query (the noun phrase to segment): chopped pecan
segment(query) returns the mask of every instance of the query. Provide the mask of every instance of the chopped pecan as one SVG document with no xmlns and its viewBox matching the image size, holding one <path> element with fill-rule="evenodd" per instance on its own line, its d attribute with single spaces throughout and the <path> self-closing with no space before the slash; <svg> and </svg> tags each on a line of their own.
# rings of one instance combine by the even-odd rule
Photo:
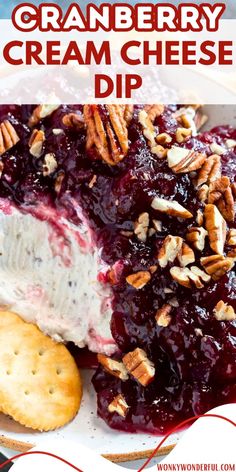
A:
<svg viewBox="0 0 236 472">
<path fill-rule="evenodd" d="M 214 281 L 218 280 L 230 270 L 231 270 L 234 264 L 234 262 L 231 258 L 220 255 L 216 254 L 218 255 L 207 256 L 200 259 L 201 264 L 204 268 L 206 272 L 210 275 Z"/>
<path fill-rule="evenodd" d="M 161 145 L 156 145 L 151 148 L 151 152 L 156 155 L 157 155 L 158 158 L 162 159 L 166 157 L 167 155 L 167 149 L 166 149 Z"/>
<path fill-rule="evenodd" d="M 29 126 L 32 127 L 34 126 L 40 121 L 46 117 L 51 115 L 55 110 L 59 108 L 59 105 L 39 105 L 34 109 L 32 114 L 29 120 Z"/>
<path fill-rule="evenodd" d="M 226 220 L 230 222 L 234 221 L 235 211 L 234 204 L 234 200 L 232 192 L 230 180 L 227 176 L 222 176 L 211 183 L 209 187 L 208 198 L 208 202 L 216 205 L 223 216 Z"/>
<path fill-rule="evenodd" d="M 76 113 L 69 113 L 65 115 L 64 115 L 62 119 L 62 124 L 63 122 L 64 126 L 71 128 L 75 128 L 77 130 L 82 129 L 84 126 L 84 118 L 82 114 Z"/>
<path fill-rule="evenodd" d="M 94 174 L 88 185 L 89 187 L 90 188 L 94 188 L 92 187 L 96 184 L 97 180 L 97 176 L 98 175 Z"/>
<path fill-rule="evenodd" d="M 45 135 L 44 131 L 36 129 L 34 129 L 30 137 L 29 142 L 29 150 L 30 154 L 37 158 L 41 157 L 41 156 L 43 152 L 43 145 L 45 141 Z"/>
<path fill-rule="evenodd" d="M 52 131 L 55 136 L 58 136 L 64 134 L 64 130 L 61 128 L 53 128 Z"/>
<path fill-rule="evenodd" d="M 210 144 L 210 148 L 212 153 L 215 154 L 219 155 L 220 156 L 226 152 L 226 149 L 217 143 L 216 142 L 212 142 L 214 143 Z"/>
<path fill-rule="evenodd" d="M 166 267 L 169 262 L 173 262 L 177 257 L 179 262 L 181 266 L 185 266 L 195 261 L 195 257 L 194 253 L 190 247 L 185 243 L 181 237 L 176 236 L 168 235 L 165 239 L 161 248 L 158 254 L 158 260 L 159 264 L 162 268 Z"/>
<path fill-rule="evenodd" d="M 196 183 L 196 187 L 198 188 L 202 186 L 204 184 L 208 184 L 212 182 L 221 176 L 221 159 L 218 155 L 214 154 L 207 158 L 201 169 L 200 169 Z"/>
<path fill-rule="evenodd" d="M 207 201 L 208 197 L 209 188 L 208 185 L 204 184 L 198 189 L 197 194 L 198 198 L 200 201 L 201 202 L 205 203 Z"/>
<path fill-rule="evenodd" d="M 191 128 L 187 127 L 189 128 L 178 127 L 176 131 L 176 141 L 179 143 L 183 143 L 186 139 L 187 138 L 191 136 L 192 132 Z"/>
<path fill-rule="evenodd" d="M 0 125 L 0 155 L 4 154 L 4 153 L 10 149 L 18 143 L 20 139 L 15 130 L 12 124 L 7 120 L 4 120 Z"/>
<path fill-rule="evenodd" d="M 191 269 L 187 268 L 186 267 L 182 268 L 175 266 L 170 269 L 170 273 L 173 279 L 181 285 L 187 288 L 192 288 L 192 285 L 194 285 L 199 289 L 203 288 L 204 286 L 202 282 L 209 282 L 210 280 L 210 276 L 208 275 L 203 271 L 197 267 L 192 265 Z"/>
<path fill-rule="evenodd" d="M 232 306 L 225 303 L 221 300 L 220 300 L 215 307 L 213 311 L 215 318 L 219 321 L 231 321 L 236 320 L 236 314 L 233 307 Z"/>
<path fill-rule="evenodd" d="M 234 148 L 236 145 L 236 140 L 232 139 L 227 139 L 225 142 L 227 148 L 230 149 Z"/>
<path fill-rule="evenodd" d="M 149 225 L 149 214 L 146 212 L 144 212 L 140 214 L 137 220 L 134 225 L 134 232 L 139 240 L 146 243 L 148 231 Z"/>
<path fill-rule="evenodd" d="M 204 221 L 204 217 L 202 212 L 201 210 L 197 210 L 197 212 L 196 221 L 199 226 L 202 226 Z"/>
<path fill-rule="evenodd" d="M 171 305 L 173 307 L 179 307 L 179 303 L 176 297 L 174 297 L 168 300 L 169 305 Z"/>
<path fill-rule="evenodd" d="M 206 159 L 206 155 L 202 153 L 183 148 L 178 147 L 176 146 L 172 146 L 167 153 L 168 165 L 172 170 L 173 172 L 178 173 L 186 173 L 194 171 L 202 167 Z"/>
<path fill-rule="evenodd" d="M 54 153 L 47 153 L 44 158 L 43 169 L 43 175 L 46 176 L 47 176 L 53 173 L 57 168 L 57 161 Z"/>
<path fill-rule="evenodd" d="M 168 235 L 165 239 L 160 250 L 159 251 L 157 259 L 158 258 L 159 265 L 163 268 L 165 268 L 169 262 L 173 262 L 174 261 L 181 250 L 183 242 L 183 238 L 176 236 Z"/>
<path fill-rule="evenodd" d="M 142 289 L 151 279 L 151 275 L 149 271 L 140 271 L 127 276 L 126 279 L 127 283 L 137 289 Z"/>
<path fill-rule="evenodd" d="M 179 262 L 181 266 L 181 267 L 185 267 L 195 261 L 195 255 L 192 249 L 184 242 L 183 243 L 181 249 L 178 255 L 177 256 Z"/>
<path fill-rule="evenodd" d="M 148 116 L 152 122 L 154 122 L 156 118 L 160 116 L 164 111 L 164 107 L 165 108 L 163 104 L 158 104 L 154 105 L 146 105 L 145 108 L 146 113 L 147 111 Z"/>
<path fill-rule="evenodd" d="M 127 124 L 124 115 L 124 107 L 121 105 L 105 105 L 107 115 L 105 121 L 103 118 L 101 106 L 97 105 L 84 105 L 84 117 L 87 130 L 86 150 L 95 149 L 100 157 L 107 163 L 111 165 L 117 165 L 127 154 L 129 145 L 128 140 L 128 133 Z"/>
<path fill-rule="evenodd" d="M 210 244 L 212 250 L 218 254 L 224 254 L 224 246 L 226 239 L 226 223 L 224 219 L 216 206 L 212 204 L 208 204 L 205 206 L 204 213 L 206 230 L 208 231 L 209 240 Z"/>
<path fill-rule="evenodd" d="M 232 228 L 231 228 L 229 232 L 227 240 L 227 244 L 230 246 L 236 246 L 236 229 Z"/>
<path fill-rule="evenodd" d="M 164 146 L 165 145 L 171 143 L 172 139 L 172 138 L 168 133 L 164 132 L 159 134 L 156 136 L 156 141 L 160 144 Z"/>
<path fill-rule="evenodd" d="M 171 315 L 170 315 L 172 308 L 172 306 L 168 304 L 164 304 L 161 308 L 157 310 L 155 317 L 156 321 L 158 326 L 162 327 L 166 327 L 170 324 L 171 320 Z"/>
<path fill-rule="evenodd" d="M 123 395 L 119 394 L 113 400 L 108 406 L 108 411 L 111 413 L 116 413 L 123 417 L 125 417 L 129 408 L 129 407 Z"/>
<path fill-rule="evenodd" d="M 141 110 L 139 113 L 139 122 L 142 126 L 143 130 L 143 134 L 146 139 L 147 139 L 149 147 L 151 148 L 151 150 L 157 146 L 155 138 L 156 138 L 156 131 L 154 126 L 146 111 L 145 110 Z"/>
<path fill-rule="evenodd" d="M 55 182 L 54 188 L 56 193 L 59 194 L 61 190 L 62 184 L 65 177 L 65 175 L 64 171 L 60 171 L 57 176 Z"/>
<path fill-rule="evenodd" d="M 192 227 L 190 228 L 189 228 L 187 233 L 186 236 L 187 241 L 191 243 L 194 247 L 196 249 L 202 252 L 205 246 L 205 239 L 208 233 L 203 227 Z"/>
<path fill-rule="evenodd" d="M 165 213 L 171 216 L 180 217 L 185 219 L 193 217 L 192 213 L 191 213 L 176 201 L 174 200 L 167 200 L 162 198 L 156 197 L 155 196 L 151 204 L 152 208 L 162 213 Z"/>
<path fill-rule="evenodd" d="M 201 336 L 202 338 L 203 334 L 202 329 L 198 328 L 196 328 L 194 329 L 196 336 Z"/>
<path fill-rule="evenodd" d="M 159 220 L 153 219 L 152 222 L 154 228 L 156 232 L 161 232 L 162 230 L 162 222 Z"/>
<path fill-rule="evenodd" d="M 194 132 L 195 135 L 196 133 L 196 128 L 194 118 L 195 120 L 195 111 L 192 106 L 188 106 L 186 107 L 182 107 L 177 110 L 173 113 L 173 116 L 182 127 L 187 128 L 191 128 L 192 132 Z"/>
<path fill-rule="evenodd" d="M 149 267 L 149 270 L 151 274 L 153 274 L 157 271 L 158 267 L 157 265 L 153 265 Z"/>
<path fill-rule="evenodd" d="M 103 354 L 99 354 L 97 355 L 98 361 L 104 368 L 108 373 L 122 380 L 122 381 L 126 381 L 128 378 L 128 372 L 124 364 L 123 363 L 109 358 Z"/>
<path fill-rule="evenodd" d="M 137 347 L 135 350 L 126 354 L 123 358 L 123 362 L 128 371 L 142 386 L 146 386 L 154 379 L 155 373 L 155 369 L 154 365 L 147 357 L 145 351 Z"/>
</svg>

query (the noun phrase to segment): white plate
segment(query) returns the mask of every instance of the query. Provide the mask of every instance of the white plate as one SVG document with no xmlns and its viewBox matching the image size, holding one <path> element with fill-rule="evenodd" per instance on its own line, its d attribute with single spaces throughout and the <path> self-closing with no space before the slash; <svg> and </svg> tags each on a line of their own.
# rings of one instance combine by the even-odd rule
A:
<svg viewBox="0 0 236 472">
<path fill-rule="evenodd" d="M 131 434 L 115 431 L 108 427 L 96 414 L 96 396 L 90 380 L 91 378 L 91 372 L 82 369 L 84 391 L 81 407 L 78 415 L 70 424 L 59 430 L 47 433 L 40 433 L 25 428 L 4 415 L 0 415 L 0 434 L 15 441 L 26 442 L 31 444 L 40 443 L 46 441 L 50 438 L 71 439 L 78 439 L 78 442 L 97 451 L 102 454 L 123 454 L 150 449 L 154 449 L 160 441 L 160 437 L 146 434 Z M 167 441 L 166 445 L 174 444 L 178 439 L 179 435 L 174 435 Z"/>
<path fill-rule="evenodd" d="M 82 373 L 84 381 L 84 392 L 81 409 L 74 421 L 65 427 L 57 431 L 48 433 L 40 433 L 25 429 L 7 417 L 0 414 L 0 434 L 15 441 L 33 444 L 46 441 L 50 438 L 70 439 L 77 440 L 84 445 L 89 447 L 101 454 L 115 454 L 120 455 L 127 454 L 139 451 L 154 449 L 160 441 L 160 437 L 146 434 L 134 434 L 120 433 L 107 427 L 105 423 L 96 416 L 96 399 L 94 391 L 90 381 L 91 373 L 84 371 Z M 236 125 L 236 106 L 215 106 L 205 106 L 205 110 L 209 117 L 209 121 L 207 124 L 207 129 L 220 124 L 229 124 Z M 168 439 L 165 445 L 167 446 L 178 441 L 181 434 L 175 434 Z"/>
</svg>

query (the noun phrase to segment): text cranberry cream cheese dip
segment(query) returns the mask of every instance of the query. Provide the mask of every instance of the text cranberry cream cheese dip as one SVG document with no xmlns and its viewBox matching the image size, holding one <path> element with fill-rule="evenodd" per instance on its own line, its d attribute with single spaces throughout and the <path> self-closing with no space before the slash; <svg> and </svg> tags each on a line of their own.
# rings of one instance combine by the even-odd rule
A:
<svg viewBox="0 0 236 472">
<path fill-rule="evenodd" d="M 32 31 L 37 28 L 41 31 L 69 31 L 73 30 L 84 31 L 96 31 L 100 29 L 107 31 L 127 31 L 134 29 L 137 31 L 202 31 L 202 21 L 206 21 L 208 30 L 213 31 L 217 30 L 219 20 L 225 9 L 225 4 L 221 3 L 214 4 L 192 5 L 183 4 L 178 6 L 166 3 L 154 4 L 150 3 L 137 5 L 132 6 L 128 4 L 118 4 L 110 5 L 105 3 L 98 6 L 88 3 L 85 14 L 79 5 L 80 4 L 72 3 L 64 14 L 59 5 L 50 4 L 37 6 L 29 4 L 18 5 L 13 12 L 12 18 L 14 26 L 22 31 Z"/>
</svg>

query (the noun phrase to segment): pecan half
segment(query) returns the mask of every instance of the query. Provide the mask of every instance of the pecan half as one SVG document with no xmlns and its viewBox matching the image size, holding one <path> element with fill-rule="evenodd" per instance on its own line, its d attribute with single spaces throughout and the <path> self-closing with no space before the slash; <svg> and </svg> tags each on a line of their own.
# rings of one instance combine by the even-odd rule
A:
<svg viewBox="0 0 236 472">
<path fill-rule="evenodd" d="M 149 271 L 140 271 L 127 276 L 126 279 L 127 283 L 132 286 L 138 290 L 143 288 L 151 279 L 151 275 Z"/>
<path fill-rule="evenodd" d="M 202 252 L 205 246 L 205 239 L 208 234 L 208 232 L 202 227 L 192 227 L 190 228 L 189 228 L 187 233 L 186 236 L 187 241 L 191 243 L 194 247 L 196 249 Z"/>
<path fill-rule="evenodd" d="M 180 217 L 185 219 L 193 217 L 192 213 L 191 213 L 176 201 L 174 200 L 167 200 L 162 198 L 156 197 L 154 197 L 153 202 L 152 200 L 151 207 L 155 210 L 157 210 L 162 213 L 165 213 L 171 216 Z"/>
<path fill-rule="evenodd" d="M 148 231 L 149 225 L 149 214 L 146 212 L 144 212 L 140 214 L 134 225 L 134 232 L 139 240 L 146 243 Z"/>
<path fill-rule="evenodd" d="M 230 222 L 234 221 L 235 212 L 234 201 L 233 195 L 231 187 L 231 182 L 227 176 L 223 176 L 213 181 L 209 186 L 208 199 L 208 203 L 212 203 L 216 205 L 223 216 L 226 220 Z"/>
<path fill-rule="evenodd" d="M 41 156 L 43 152 L 43 145 L 45 141 L 45 135 L 44 131 L 36 129 L 34 129 L 30 137 L 29 142 L 29 150 L 30 154 L 37 158 L 41 157 Z"/>
<path fill-rule="evenodd" d="M 212 250 L 218 254 L 222 255 L 224 252 L 224 246 L 226 239 L 226 223 L 224 219 L 216 206 L 212 204 L 207 204 L 204 209 L 205 225 L 208 232 L 209 239 L 210 245 Z"/>
<path fill-rule="evenodd" d="M 4 153 L 10 149 L 18 143 L 20 139 L 15 130 L 12 124 L 7 120 L 4 120 L 0 125 L 0 155 L 4 154 Z"/>
<path fill-rule="evenodd" d="M 71 128 L 75 128 L 77 130 L 82 129 L 84 126 L 84 118 L 82 114 L 74 113 L 69 113 L 65 115 L 64 115 L 62 119 L 62 124 L 63 122 L 64 126 Z"/>
<path fill-rule="evenodd" d="M 111 359 L 106 356 L 102 354 L 98 354 L 97 357 L 98 361 L 104 368 L 108 373 L 122 380 L 122 381 L 126 381 L 128 378 L 128 372 L 123 362 L 121 362 Z"/>
<path fill-rule="evenodd" d="M 111 413 L 116 413 L 123 417 L 125 417 L 129 408 L 129 407 L 123 395 L 119 394 L 113 400 L 108 406 L 108 411 Z"/>
<path fill-rule="evenodd" d="M 143 386 L 147 386 L 154 379 L 155 373 L 155 369 L 154 365 L 147 357 L 145 351 L 137 347 L 135 350 L 126 354 L 123 358 L 123 362 L 126 368 L 131 375 Z"/>
<path fill-rule="evenodd" d="M 187 288 L 191 288 L 194 284 L 196 288 L 200 289 L 204 287 L 203 283 L 201 282 L 209 282 L 211 277 L 208 275 L 203 271 L 197 267 L 192 265 L 191 269 L 187 268 L 186 267 L 182 268 L 175 266 L 170 269 L 170 273 L 173 279 L 179 284 Z"/>
<path fill-rule="evenodd" d="M 172 308 L 172 306 L 168 304 L 164 304 L 161 308 L 157 310 L 155 317 L 157 324 L 157 325 L 161 327 L 168 327 L 171 321 L 171 315 L 170 315 Z"/>
<path fill-rule="evenodd" d="M 43 176 L 47 176 L 53 173 L 57 168 L 58 164 L 54 153 L 47 153 L 44 158 L 43 169 Z"/>
<path fill-rule="evenodd" d="M 59 108 L 59 105 L 39 105 L 34 109 L 32 114 L 29 120 L 29 126 L 32 127 L 36 125 L 40 121 L 46 117 L 51 115 L 55 110 Z"/>
<path fill-rule="evenodd" d="M 207 158 L 199 172 L 196 182 L 196 188 L 198 188 L 202 185 L 204 184 L 208 184 L 212 182 L 221 176 L 221 159 L 218 155 L 214 154 Z"/>
<path fill-rule="evenodd" d="M 233 307 L 232 306 L 225 303 L 221 300 L 220 300 L 215 307 L 213 311 L 215 318 L 219 321 L 231 321 L 236 320 L 236 314 Z"/>
<path fill-rule="evenodd" d="M 207 256 L 200 259 L 201 264 L 204 268 L 206 272 L 210 275 L 214 281 L 218 280 L 230 270 L 231 270 L 234 265 L 234 261 L 230 257 L 226 257 L 222 255 L 218 255 Z"/>
<path fill-rule="evenodd" d="M 206 159 L 206 155 L 202 153 L 175 146 L 173 146 L 168 150 L 167 155 L 168 165 L 172 170 L 173 172 L 178 173 L 186 173 L 194 171 L 202 167 Z"/>
<path fill-rule="evenodd" d="M 100 105 L 84 105 L 84 117 L 87 130 L 86 150 L 95 149 L 99 156 L 107 163 L 111 165 L 116 165 L 126 156 L 129 147 L 127 123 L 124 116 L 124 107 L 121 105 L 104 105 L 106 113 L 103 114 L 103 111 Z"/>
<path fill-rule="evenodd" d="M 227 240 L 227 244 L 230 246 L 236 246 L 236 229 L 232 228 L 231 228 L 229 232 Z"/>
</svg>

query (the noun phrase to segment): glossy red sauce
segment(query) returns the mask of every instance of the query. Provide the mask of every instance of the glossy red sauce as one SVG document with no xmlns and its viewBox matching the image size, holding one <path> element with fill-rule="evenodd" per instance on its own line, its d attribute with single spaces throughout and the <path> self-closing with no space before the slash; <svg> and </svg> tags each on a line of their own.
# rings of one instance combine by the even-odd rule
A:
<svg viewBox="0 0 236 472">
<path fill-rule="evenodd" d="M 111 326 L 113 336 L 120 351 L 113 357 L 118 358 L 137 347 L 143 348 L 155 365 L 156 373 L 154 381 L 144 389 L 133 377 L 124 382 L 106 373 L 100 366 L 92 380 L 98 396 L 98 414 L 113 428 L 128 431 L 144 431 L 152 433 L 163 433 L 185 418 L 202 413 L 217 405 L 236 401 L 236 322 L 220 322 L 215 319 L 212 310 L 220 299 L 236 308 L 236 278 L 234 269 L 217 282 L 211 282 L 200 290 L 185 289 L 172 280 L 168 268 L 156 271 L 151 280 L 142 290 L 137 290 L 126 283 L 126 276 L 134 272 L 147 269 L 156 263 L 157 252 L 167 234 L 183 236 L 194 220 L 182 220 L 162 215 L 150 208 L 154 195 L 176 200 L 195 215 L 201 207 L 189 175 L 172 173 L 165 160 L 161 160 L 152 154 L 142 134 L 137 117 L 139 107 L 135 108 L 134 116 L 129 128 L 130 149 L 127 156 L 118 166 L 110 167 L 99 160 L 95 154 L 85 154 L 85 132 L 69 130 L 62 125 L 62 116 L 70 111 L 82 110 L 81 106 L 61 107 L 43 122 L 46 138 L 44 153 L 54 152 L 58 163 L 58 169 L 49 177 L 42 177 L 42 158 L 37 159 L 30 155 L 28 144 L 30 133 L 27 123 L 33 107 L 1 106 L 0 111 L 0 122 L 7 117 L 13 123 L 21 139 L 20 143 L 3 156 L 4 169 L 0 184 L 0 196 L 12 200 L 24 211 L 31 211 L 40 201 L 64 214 L 77 225 L 79 221 L 72 202 L 78 202 L 89 221 L 98 245 L 102 248 L 102 258 L 111 265 L 118 264 L 118 281 L 113 287 L 114 297 Z M 130 237 L 122 235 L 122 231 L 133 230 L 133 223 L 142 211 L 148 211 L 151 218 L 162 219 L 162 231 L 154 235 L 143 244 L 134 235 Z M 209 144 L 215 141 L 221 144 L 228 138 L 236 139 L 236 131 L 230 127 L 218 127 L 211 131 L 189 139 L 185 146 L 211 154 Z M 180 305 L 172 310 L 172 323 L 166 328 L 158 327 L 155 320 L 155 311 L 174 296 L 163 291 L 167 287 L 172 289 Z M 155 121 L 160 133 L 167 132 L 174 137 L 178 125 L 172 114 L 176 107 L 167 107 L 163 115 Z M 222 174 L 230 176 L 231 181 L 236 181 L 236 148 L 229 151 L 222 156 Z M 118 393 L 122 393 L 130 407 L 126 418 L 108 412 L 108 405 Z M 60 171 L 64 171 L 64 179 L 59 195 L 54 190 L 55 179 Z M 97 177 L 96 183 L 91 189 L 88 185 L 95 173 Z M 56 135 L 52 132 L 53 128 L 62 128 L 64 133 Z M 210 253 L 207 244 L 204 251 L 197 256 L 196 263 L 199 257 Z M 196 335 L 196 328 L 202 330 L 203 336 Z M 88 362 L 94 366 L 94 359 Z"/>
</svg>

